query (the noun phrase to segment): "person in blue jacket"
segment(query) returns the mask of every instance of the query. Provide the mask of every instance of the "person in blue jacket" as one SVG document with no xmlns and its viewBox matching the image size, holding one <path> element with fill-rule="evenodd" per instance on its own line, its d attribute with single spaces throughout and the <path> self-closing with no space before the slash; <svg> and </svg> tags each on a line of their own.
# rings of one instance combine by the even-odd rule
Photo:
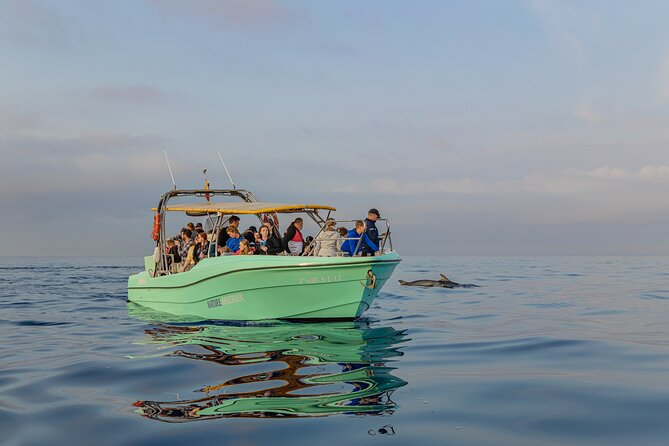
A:
<svg viewBox="0 0 669 446">
<path fill-rule="evenodd" d="M 378 246 L 366 235 L 364 221 L 358 220 L 355 225 L 355 229 L 350 230 L 347 235 L 347 240 L 345 240 L 341 247 L 342 252 L 347 253 L 351 256 L 355 256 L 360 251 L 362 247 L 368 247 L 373 253 L 379 250 Z M 362 240 L 358 248 L 358 244 L 360 237 Z"/>
<path fill-rule="evenodd" d="M 229 226 L 226 230 L 229 237 L 225 245 L 224 252 L 230 252 L 234 254 L 239 253 L 240 243 L 242 238 L 237 227 Z"/>
</svg>

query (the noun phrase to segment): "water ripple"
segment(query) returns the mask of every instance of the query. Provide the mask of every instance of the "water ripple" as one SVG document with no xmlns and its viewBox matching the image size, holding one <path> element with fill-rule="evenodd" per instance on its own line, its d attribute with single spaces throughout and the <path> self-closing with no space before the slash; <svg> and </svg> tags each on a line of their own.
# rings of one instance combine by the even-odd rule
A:
<svg viewBox="0 0 669 446">
<path fill-rule="evenodd" d="M 14 324 L 20 326 L 53 326 L 66 325 L 70 325 L 73 323 L 71 322 L 66 322 L 44 321 L 26 320 L 24 321 L 15 321 Z"/>
</svg>

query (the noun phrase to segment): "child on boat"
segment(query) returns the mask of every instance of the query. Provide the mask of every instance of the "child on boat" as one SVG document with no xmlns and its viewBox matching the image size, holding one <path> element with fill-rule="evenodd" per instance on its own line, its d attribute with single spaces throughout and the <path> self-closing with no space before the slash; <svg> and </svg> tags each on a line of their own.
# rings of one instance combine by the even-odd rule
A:
<svg viewBox="0 0 669 446">
<path fill-rule="evenodd" d="M 250 246 L 250 244 L 247 239 L 242 239 L 239 244 L 239 251 L 234 254 L 241 255 L 252 255 L 254 254 L 253 250 Z"/>
<path fill-rule="evenodd" d="M 224 252 L 230 252 L 235 254 L 239 251 L 240 247 L 240 243 L 243 239 L 241 237 L 239 230 L 234 226 L 228 226 L 226 230 L 229 237 L 225 244 Z"/>
<path fill-rule="evenodd" d="M 178 247 L 176 245 L 174 239 L 168 239 L 166 243 L 166 254 L 168 254 L 168 267 L 171 264 L 172 260 L 176 263 L 180 263 L 181 262 L 181 258 L 179 255 Z M 169 257 L 170 253 L 173 257 Z"/>
</svg>

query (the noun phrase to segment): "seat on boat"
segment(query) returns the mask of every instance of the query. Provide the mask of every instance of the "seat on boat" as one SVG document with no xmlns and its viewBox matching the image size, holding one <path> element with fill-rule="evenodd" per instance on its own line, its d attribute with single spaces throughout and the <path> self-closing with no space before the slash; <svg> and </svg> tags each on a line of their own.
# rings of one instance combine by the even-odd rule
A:
<svg viewBox="0 0 669 446">
<path fill-rule="evenodd" d="M 147 271 L 150 277 L 154 277 L 156 266 L 156 262 L 154 258 L 154 256 L 145 256 L 144 259 L 145 270 Z"/>
</svg>

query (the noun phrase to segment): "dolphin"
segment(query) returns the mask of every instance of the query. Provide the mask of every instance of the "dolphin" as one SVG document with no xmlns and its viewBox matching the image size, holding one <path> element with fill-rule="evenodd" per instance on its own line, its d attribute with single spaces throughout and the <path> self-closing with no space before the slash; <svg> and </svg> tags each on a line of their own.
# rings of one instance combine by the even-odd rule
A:
<svg viewBox="0 0 669 446">
<path fill-rule="evenodd" d="M 399 280 L 400 285 L 405 286 L 411 286 L 434 287 L 441 287 L 444 285 L 439 280 L 435 280 L 423 279 L 421 280 L 417 280 L 409 282 L 403 280 Z"/>
<path fill-rule="evenodd" d="M 400 285 L 405 286 L 411 286 L 434 287 L 453 288 L 460 287 L 465 288 L 478 287 L 478 285 L 472 284 L 462 284 L 455 282 L 451 281 L 449 278 L 442 274 L 440 274 L 440 279 L 438 280 L 422 279 L 409 282 L 403 280 L 399 280 Z"/>
<path fill-rule="evenodd" d="M 472 284 L 462 284 L 451 281 L 448 277 L 440 273 L 440 277 L 439 282 L 443 284 L 441 286 L 449 288 L 461 287 L 464 288 L 478 287 L 478 285 Z"/>
</svg>

